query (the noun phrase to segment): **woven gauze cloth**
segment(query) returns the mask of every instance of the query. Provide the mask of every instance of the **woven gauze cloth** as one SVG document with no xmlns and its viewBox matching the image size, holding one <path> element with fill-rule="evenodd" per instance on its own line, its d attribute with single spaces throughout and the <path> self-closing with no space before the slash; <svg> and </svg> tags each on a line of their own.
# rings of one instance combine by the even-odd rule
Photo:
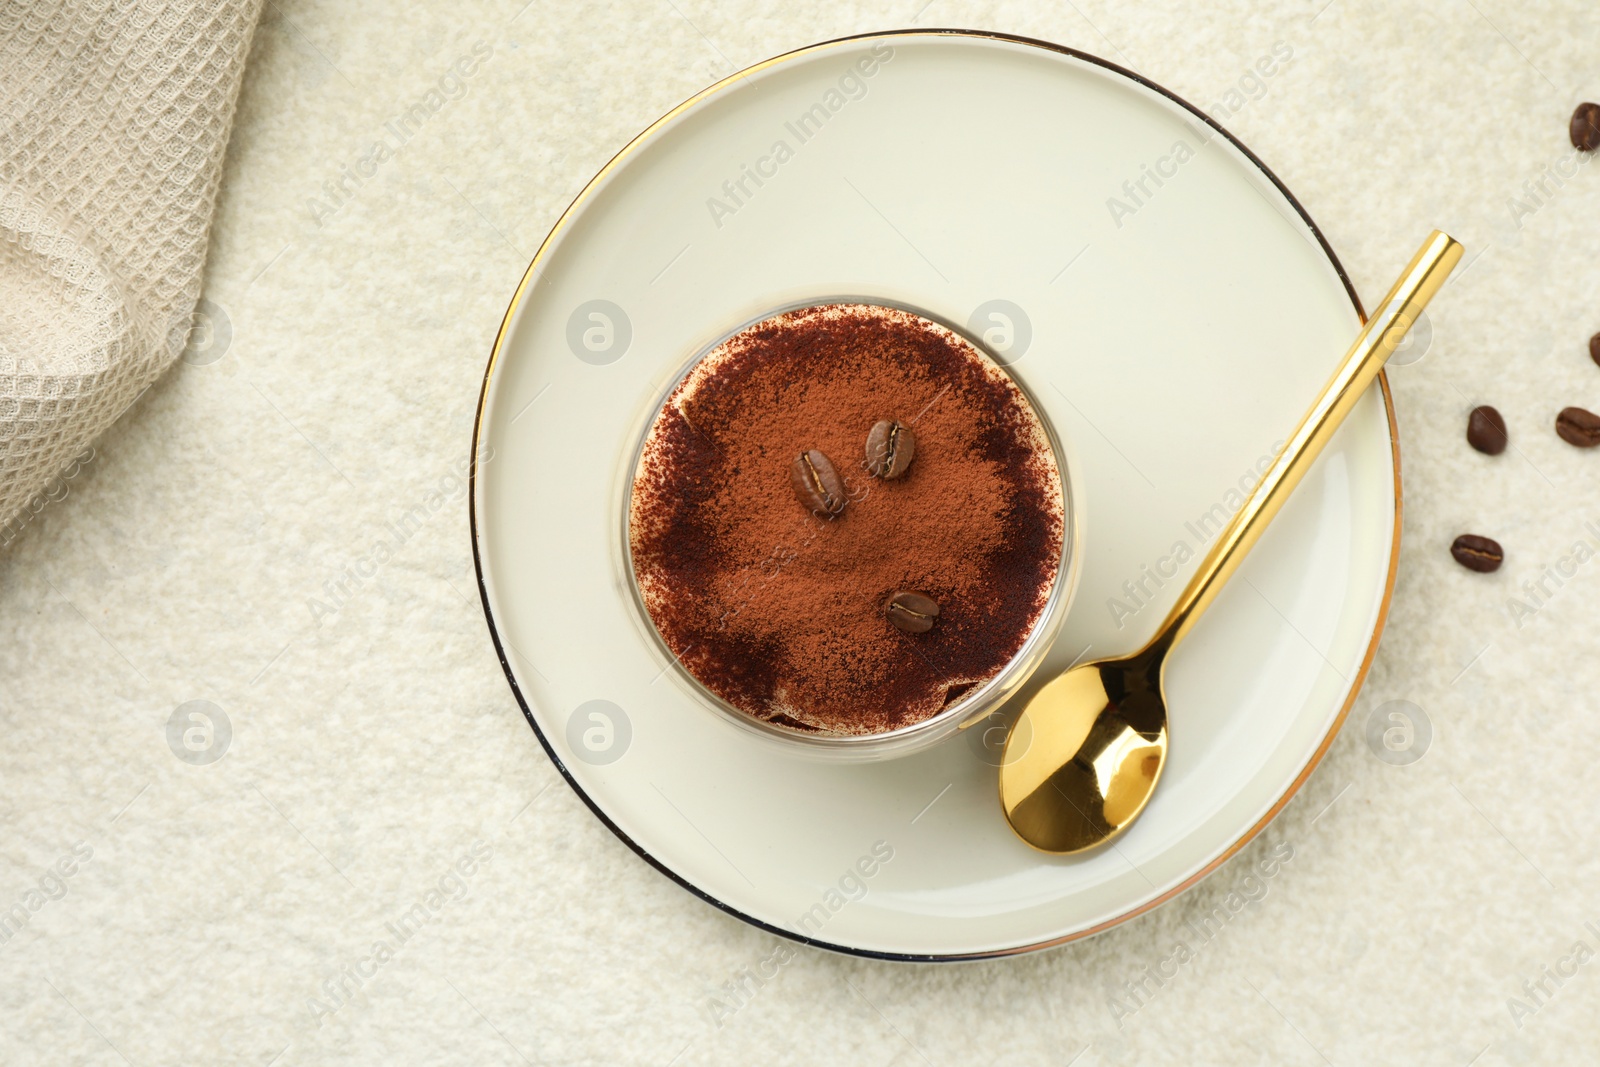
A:
<svg viewBox="0 0 1600 1067">
<path fill-rule="evenodd" d="M 261 2 L 106 2 L 102 0 L 0 0 L 0 528 L 27 506 L 183 352 L 199 291 L 214 200 L 242 73 Z"/>
</svg>

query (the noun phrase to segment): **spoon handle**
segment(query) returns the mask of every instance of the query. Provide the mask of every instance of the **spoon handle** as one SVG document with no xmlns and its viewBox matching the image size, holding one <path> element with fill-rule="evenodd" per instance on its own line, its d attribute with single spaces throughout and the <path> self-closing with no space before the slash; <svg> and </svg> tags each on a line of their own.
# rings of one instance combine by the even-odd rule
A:
<svg viewBox="0 0 1600 1067">
<path fill-rule="evenodd" d="M 1446 233 L 1434 230 L 1393 287 L 1380 302 L 1276 460 L 1219 537 L 1158 631 L 1152 644 L 1166 638 L 1169 648 L 1179 642 L 1223 587 L 1404 338 L 1427 303 L 1436 294 L 1462 256 L 1463 247 Z"/>
</svg>

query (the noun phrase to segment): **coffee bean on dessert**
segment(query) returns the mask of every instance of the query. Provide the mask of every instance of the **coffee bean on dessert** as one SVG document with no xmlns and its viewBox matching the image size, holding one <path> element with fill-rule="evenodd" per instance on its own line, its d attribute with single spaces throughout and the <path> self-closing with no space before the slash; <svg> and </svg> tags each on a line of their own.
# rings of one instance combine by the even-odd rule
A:
<svg viewBox="0 0 1600 1067">
<path fill-rule="evenodd" d="M 1476 450 L 1489 455 L 1497 455 L 1504 451 L 1509 440 L 1504 420 L 1498 411 L 1492 406 L 1484 405 L 1476 408 L 1470 413 L 1466 435 L 1469 444 Z"/>
<path fill-rule="evenodd" d="M 1457 562 L 1468 569 L 1483 573 L 1493 572 L 1500 567 L 1504 557 L 1503 551 L 1499 543 L 1489 538 L 1470 534 L 1465 534 L 1456 538 L 1451 547 L 1451 553 Z"/>
<path fill-rule="evenodd" d="M 909 633 L 923 633 L 931 629 L 940 612 L 938 603 L 923 594 L 906 591 L 897 591 L 885 601 L 884 609 L 889 621 L 899 629 Z"/>
<path fill-rule="evenodd" d="M 1572 144 L 1581 151 L 1591 152 L 1600 147 L 1600 105 L 1592 102 L 1579 103 L 1572 116 L 1569 128 L 1569 133 Z"/>
<path fill-rule="evenodd" d="M 1597 364 L 1600 364 L 1600 332 L 1590 337 L 1589 346 L 1589 352 L 1593 361 Z"/>
<path fill-rule="evenodd" d="M 910 428 L 896 420 L 885 419 L 876 423 L 869 433 L 866 446 L 866 456 L 868 469 L 874 476 L 890 480 L 898 479 L 905 474 L 915 454 L 915 436 Z"/>
<path fill-rule="evenodd" d="M 843 483 L 830 460 L 820 451 L 813 449 L 799 453 L 791 465 L 791 482 L 797 497 L 803 505 L 813 512 L 830 518 L 839 515 L 845 507 L 846 499 Z"/>
<path fill-rule="evenodd" d="M 1564 440 L 1577 447 L 1588 448 L 1600 445 L 1600 415 L 1579 407 L 1566 407 L 1558 414 L 1555 424 L 1556 433 Z"/>
</svg>

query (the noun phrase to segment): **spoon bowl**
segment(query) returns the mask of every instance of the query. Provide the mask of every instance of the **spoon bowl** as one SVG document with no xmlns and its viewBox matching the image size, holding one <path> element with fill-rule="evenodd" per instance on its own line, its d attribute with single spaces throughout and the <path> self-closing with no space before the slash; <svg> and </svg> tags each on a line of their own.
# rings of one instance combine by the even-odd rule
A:
<svg viewBox="0 0 1600 1067">
<path fill-rule="evenodd" d="M 1068 670 L 1043 687 L 1028 704 L 1027 715 L 1050 726 L 1001 770 L 1016 804 L 1007 809 L 1008 820 L 1024 839 L 1044 851 L 1070 853 L 1090 848 L 1115 835 L 1145 809 L 1165 764 L 1168 743 L 1167 716 L 1161 685 L 1167 646 L 1149 646 L 1129 657 L 1087 663 Z"/>
</svg>

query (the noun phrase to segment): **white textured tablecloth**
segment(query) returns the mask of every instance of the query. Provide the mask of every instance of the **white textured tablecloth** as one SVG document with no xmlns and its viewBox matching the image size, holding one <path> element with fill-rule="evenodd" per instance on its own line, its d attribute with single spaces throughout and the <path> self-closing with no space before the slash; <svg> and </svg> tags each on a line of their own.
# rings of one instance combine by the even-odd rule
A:
<svg viewBox="0 0 1600 1067">
<path fill-rule="evenodd" d="M 1589 1064 L 1600 1058 L 1600 857 L 1600 672 L 1595 655 L 1600 567 L 1574 544 L 1600 544 L 1600 456 L 1568 447 L 1549 428 L 1562 405 L 1600 406 L 1600 374 L 1584 347 L 1600 324 L 1600 168 L 1572 165 L 1566 123 L 1576 101 L 1600 96 L 1600 27 L 1589 4 L 1259 4 L 919 4 L 497 3 L 367 6 L 273 0 L 258 30 L 226 164 L 204 288 L 211 331 L 109 433 L 0 560 L 0 1063 L 922 1064 Z M 698 901 L 636 859 L 557 778 L 515 705 L 489 644 L 473 581 L 464 496 L 449 479 L 465 455 L 487 348 L 513 287 L 551 222 L 596 169 L 647 122 L 730 68 L 821 38 L 913 24 L 987 27 L 1058 41 L 1124 62 L 1223 118 L 1284 180 L 1323 228 L 1370 303 L 1432 225 L 1452 231 L 1476 257 L 1434 306 L 1427 355 L 1392 372 L 1406 473 L 1403 546 L 1391 620 L 1366 687 L 1322 768 L 1259 841 L 1179 901 L 1087 942 L 1017 960 L 938 968 L 870 962 L 804 950 L 746 997 L 728 991 L 781 944 Z M 1418 706 L 1433 731 L 1423 758 L 1403 767 L 1379 760 L 1366 738 L 1369 716 L 1396 699 Z M 444 486 L 445 503 L 374 574 L 344 578 L 390 521 Z M 1505 412 L 1514 450 L 1485 458 L 1462 441 L 1466 411 L 1483 401 Z M 1446 549 L 1465 530 L 1499 538 L 1508 558 L 1498 575 L 1468 574 Z M 1203 944 L 1190 924 L 1234 900 L 1238 914 Z M 1281 45 L 1293 59 L 1265 80 L 1250 71 Z M 1286 846 L 1293 854 L 1264 882 L 1246 876 Z M 402 942 L 389 928 L 408 914 L 426 921 Z"/>
</svg>

